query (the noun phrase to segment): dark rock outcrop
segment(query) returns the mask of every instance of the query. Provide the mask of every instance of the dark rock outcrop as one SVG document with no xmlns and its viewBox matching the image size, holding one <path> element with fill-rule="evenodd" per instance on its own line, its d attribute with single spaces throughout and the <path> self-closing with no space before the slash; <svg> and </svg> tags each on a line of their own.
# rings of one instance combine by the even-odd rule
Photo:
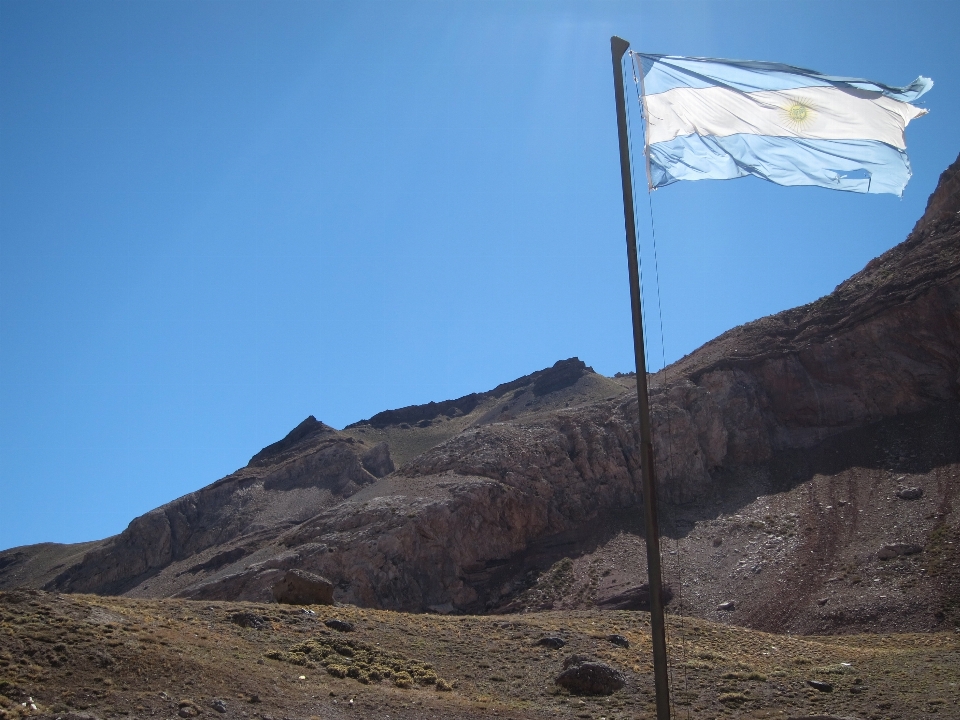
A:
<svg viewBox="0 0 960 720">
<path fill-rule="evenodd" d="M 281 457 L 314 438 L 336 432 L 334 429 L 318 421 L 312 414 L 286 435 L 283 439 L 264 448 L 252 457 L 247 466 L 258 467 L 277 463 Z"/>
<path fill-rule="evenodd" d="M 259 629 L 265 626 L 267 621 L 261 616 L 251 612 L 235 612 L 230 617 L 231 622 L 241 627 Z"/>
<path fill-rule="evenodd" d="M 389 446 L 386 442 L 380 442 L 364 454 L 361 459 L 363 468 L 372 475 L 378 478 L 385 476 L 394 471 L 395 467 L 390 455 Z"/>
<path fill-rule="evenodd" d="M 185 572 L 196 573 L 213 570 L 217 570 L 222 567 L 233 563 L 239 560 L 249 552 L 246 548 L 239 547 L 223 551 L 218 553 L 208 560 L 188 568 Z"/>
<path fill-rule="evenodd" d="M 535 380 L 532 387 L 533 394 L 539 397 L 571 386 L 577 382 L 581 376 L 588 372 L 593 372 L 592 368 L 587 367 L 578 357 L 563 361 L 559 361 L 549 369 L 542 372 Z"/>
<path fill-rule="evenodd" d="M 622 673 L 609 665 L 595 660 L 573 664 L 561 672 L 555 679 L 555 683 L 575 694 L 582 695 L 609 695 L 624 687 L 625 679 Z"/>
<path fill-rule="evenodd" d="M 900 500 L 919 500 L 923 495 L 923 489 L 920 487 L 904 487 L 897 490 L 896 495 Z"/>
<path fill-rule="evenodd" d="M 625 636 L 618 634 L 613 634 L 606 636 L 606 640 L 611 643 L 619 647 L 625 648 L 629 648 L 630 644 L 629 640 Z"/>
<path fill-rule="evenodd" d="M 329 619 L 324 621 L 324 625 L 339 632 L 353 632 L 355 628 L 352 623 L 337 619 Z"/>
<path fill-rule="evenodd" d="M 882 546 L 877 553 L 877 557 L 881 560 L 888 560 L 905 555 L 913 555 L 923 552 L 922 546 L 912 543 L 892 543 Z"/>
<path fill-rule="evenodd" d="M 633 587 L 599 601 L 597 606 L 607 610 L 635 610 L 650 611 L 650 590 L 648 582 L 639 586 Z M 661 589 L 661 599 L 664 606 L 668 605 L 674 597 L 673 591 L 669 584 L 664 584 Z"/>
<path fill-rule="evenodd" d="M 317 604 L 328 605 L 333 604 L 333 584 L 324 578 L 301 570 L 288 570 L 283 577 L 271 587 L 273 596 L 277 603 L 300 605 L 310 605 Z"/>
</svg>

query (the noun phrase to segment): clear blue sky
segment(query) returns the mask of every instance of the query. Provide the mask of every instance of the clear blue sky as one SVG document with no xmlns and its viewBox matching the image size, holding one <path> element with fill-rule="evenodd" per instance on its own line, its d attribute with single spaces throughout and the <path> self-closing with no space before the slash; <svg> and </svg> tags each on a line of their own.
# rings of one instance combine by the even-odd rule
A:
<svg viewBox="0 0 960 720">
<path fill-rule="evenodd" d="M 678 184 L 654 193 L 666 358 L 670 362 L 732 326 L 816 299 L 904 237 L 918 218 L 939 174 L 960 151 L 960 2 L 934 1 L 544 2 L 282 2 L 60 2 L 0 0 L 0 548 L 48 540 L 68 543 L 119 533 L 133 517 L 235 470 L 310 414 L 338 428 L 386 409 L 477 392 L 575 355 L 605 374 L 633 369 L 609 42 L 612 33 L 649 52 L 778 61 L 901 86 L 925 74 L 937 84 L 923 100 L 931 112 L 907 129 L 914 176 L 902 199 L 768 185 L 754 179 Z"/>
</svg>

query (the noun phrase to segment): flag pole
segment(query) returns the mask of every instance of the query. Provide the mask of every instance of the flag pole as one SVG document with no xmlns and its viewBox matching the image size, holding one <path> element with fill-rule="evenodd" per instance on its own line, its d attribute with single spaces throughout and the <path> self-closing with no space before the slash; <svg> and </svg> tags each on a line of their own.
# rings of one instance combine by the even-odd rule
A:
<svg viewBox="0 0 960 720">
<path fill-rule="evenodd" d="M 611 39 L 625 227 L 626 236 L 636 369 L 636 384 L 640 425 L 642 490 L 643 494 L 651 617 L 651 625 L 656 697 L 657 720 L 670 720 L 670 711 L 662 584 L 661 562 L 656 499 L 655 475 L 645 357 L 637 246 L 623 74 L 622 59 L 630 45 L 627 41 L 615 36 Z"/>
</svg>

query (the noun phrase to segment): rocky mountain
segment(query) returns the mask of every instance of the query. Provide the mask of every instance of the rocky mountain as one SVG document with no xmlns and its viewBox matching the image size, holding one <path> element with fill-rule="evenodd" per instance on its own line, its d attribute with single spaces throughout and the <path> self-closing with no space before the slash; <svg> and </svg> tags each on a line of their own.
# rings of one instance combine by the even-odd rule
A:
<svg viewBox="0 0 960 720">
<path fill-rule="evenodd" d="M 358 493 L 395 469 L 391 449 L 396 447 L 400 457 L 411 455 L 411 448 L 439 443 L 473 424 L 489 423 L 506 416 L 511 405 L 521 401 L 527 409 L 552 409 L 578 401 L 622 394 L 626 390 L 619 382 L 601 377 L 575 358 L 485 392 L 446 402 L 388 411 L 339 432 L 309 416 L 284 438 L 255 454 L 247 466 L 205 488 L 175 500 L 136 519 L 119 536 L 77 546 L 47 543 L 0 552 L 0 586 L 9 587 L 36 585 L 107 594 L 164 595 L 184 593 L 226 570 L 272 556 L 277 539 L 291 528 Z"/>
<path fill-rule="evenodd" d="M 907 239 L 814 303 L 735 328 L 650 378 L 659 488 L 666 535 L 664 550 L 673 610 L 763 629 L 820 632 L 880 629 L 924 629 L 960 621 L 960 522 L 952 504 L 960 479 L 960 158 L 942 176 L 924 214 Z M 642 607 L 645 566 L 640 514 L 637 412 L 632 376 L 601 377 L 575 358 L 485 392 L 450 401 L 387 411 L 338 431 L 310 418 L 235 473 L 134 520 L 122 534 L 81 548 L 45 544 L 0 552 L 0 587 L 41 586 L 52 590 L 151 597 L 269 601 L 271 584 L 293 567 L 330 578 L 338 601 L 377 608 L 446 612 L 521 612 L 535 608 Z"/>
<path fill-rule="evenodd" d="M 196 492 L 191 493 L 135 519 L 123 533 L 87 548 L 78 563 L 59 563 L 53 569 L 59 570 L 51 584 L 107 594 L 122 594 L 146 582 L 160 569 L 176 564 L 183 585 L 196 576 L 239 561 L 262 542 L 341 501 L 394 469 L 386 444 L 369 445 L 341 434 L 310 416 L 280 441 L 259 451 L 244 468 Z M 44 545 L 4 552 L 0 565 L 5 584 L 8 576 L 22 565 L 25 572 L 37 561 L 32 550 L 43 547 L 45 556 L 53 551 Z M 198 561 L 200 553 L 223 548 Z"/>
</svg>

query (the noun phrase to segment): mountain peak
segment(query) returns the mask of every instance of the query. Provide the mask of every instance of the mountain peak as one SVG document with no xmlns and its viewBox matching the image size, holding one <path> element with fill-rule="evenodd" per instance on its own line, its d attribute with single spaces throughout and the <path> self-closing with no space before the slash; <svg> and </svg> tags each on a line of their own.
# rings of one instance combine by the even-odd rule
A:
<svg viewBox="0 0 960 720">
<path fill-rule="evenodd" d="M 247 466 L 255 466 L 264 464 L 268 460 L 289 450 L 309 438 L 322 434 L 335 433 L 335 429 L 317 420 L 314 416 L 310 415 L 293 429 L 282 439 L 265 447 L 251 458 Z"/>
<path fill-rule="evenodd" d="M 950 215 L 956 216 L 960 211 L 960 155 L 941 175 L 934 191 L 929 198 L 923 215 L 914 228 L 914 232 L 921 228 L 925 227 L 944 219 Z"/>
<path fill-rule="evenodd" d="M 380 429 L 394 425 L 424 423 L 428 424 L 440 416 L 457 417 L 469 414 L 485 400 L 501 396 L 508 392 L 517 392 L 525 388 L 530 389 L 535 397 L 541 397 L 572 386 L 586 374 L 596 374 L 592 368 L 576 357 L 566 359 L 558 361 L 552 366 L 499 385 L 490 391 L 474 393 L 455 399 L 410 406 L 383 411 L 366 420 L 362 420 L 346 426 L 345 430 L 367 425 Z"/>
</svg>

